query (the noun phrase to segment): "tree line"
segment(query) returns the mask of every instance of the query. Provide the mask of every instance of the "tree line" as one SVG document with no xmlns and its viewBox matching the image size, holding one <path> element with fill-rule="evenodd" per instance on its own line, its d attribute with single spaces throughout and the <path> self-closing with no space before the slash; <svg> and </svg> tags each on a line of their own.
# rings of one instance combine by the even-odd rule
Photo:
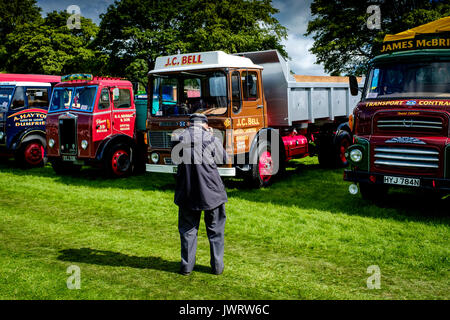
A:
<svg viewBox="0 0 450 320">
<path fill-rule="evenodd" d="M 145 83 L 147 72 L 152 69 L 157 56 L 181 53 L 221 50 L 230 53 L 276 49 L 285 57 L 289 57 L 282 42 L 287 39 L 287 28 L 280 23 L 275 16 L 279 11 L 273 5 L 271 0 L 116 0 L 100 17 L 100 24 L 96 25 L 92 20 L 81 17 L 81 29 L 68 29 L 67 24 L 70 14 L 64 11 L 54 11 L 42 16 L 42 11 L 35 0 L 0 0 L 0 72 L 50 74 L 88 73 L 124 77 L 132 81 Z M 361 74 L 365 72 L 368 63 L 379 51 L 385 34 L 399 32 L 450 15 L 450 5 L 447 0 L 312 0 L 311 7 L 312 18 L 304 36 L 312 36 L 315 42 L 310 50 L 316 57 L 316 63 L 323 65 L 326 72 L 335 75 Z M 380 28 L 371 29 L 366 26 L 371 14 L 366 8 L 374 4 L 379 7 Z"/>
<path fill-rule="evenodd" d="M 89 19 L 81 17 L 81 29 L 68 29 L 67 24 L 70 14 L 63 11 L 49 13 L 43 18 L 41 14 L 41 9 L 34 0 L 0 0 L 0 71 L 15 73 L 37 73 L 50 74 L 91 73 L 98 75 L 121 76 L 133 81 L 145 82 L 147 72 L 152 69 L 157 56 L 191 52 L 222 50 L 229 53 L 273 49 L 279 50 L 281 54 L 288 57 L 282 42 L 287 36 L 287 30 L 274 16 L 278 11 L 269 0 L 125 0 L 115 1 L 100 17 L 101 21 L 98 26 Z"/>
</svg>

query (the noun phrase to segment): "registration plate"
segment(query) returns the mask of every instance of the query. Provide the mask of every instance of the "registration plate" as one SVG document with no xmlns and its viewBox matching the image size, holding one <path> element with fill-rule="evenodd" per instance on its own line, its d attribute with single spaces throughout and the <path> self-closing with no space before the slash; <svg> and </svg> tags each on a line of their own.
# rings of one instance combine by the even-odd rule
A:
<svg viewBox="0 0 450 320">
<path fill-rule="evenodd" d="M 76 156 L 62 156 L 63 161 L 74 161 L 72 162 L 76 161 Z"/>
<path fill-rule="evenodd" d="M 386 184 L 399 185 L 408 186 L 419 187 L 420 185 L 420 179 L 414 178 L 397 177 L 393 176 L 384 176 L 384 183 Z"/>
</svg>

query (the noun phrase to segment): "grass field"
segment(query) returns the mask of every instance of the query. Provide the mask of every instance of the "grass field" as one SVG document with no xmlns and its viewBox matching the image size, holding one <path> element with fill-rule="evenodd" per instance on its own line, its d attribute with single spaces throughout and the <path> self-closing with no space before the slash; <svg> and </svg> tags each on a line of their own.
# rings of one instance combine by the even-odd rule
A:
<svg viewBox="0 0 450 320">
<path fill-rule="evenodd" d="M 225 258 L 225 272 L 221 277 L 209 273 L 209 249 L 204 223 L 200 227 L 196 270 L 188 277 L 179 275 L 179 237 L 177 229 L 177 208 L 173 203 L 173 178 L 165 175 L 142 175 L 120 180 L 109 180 L 98 177 L 95 169 L 86 168 L 76 177 L 56 176 L 50 166 L 26 171 L 14 167 L 12 162 L 0 164 L 0 299 L 446 299 L 450 299 L 449 224 L 450 200 L 435 202 L 422 193 L 412 193 L 406 190 L 392 191 L 382 204 L 371 204 L 347 193 L 348 184 L 342 180 L 342 170 L 321 170 L 315 157 L 291 163 L 286 179 L 277 182 L 269 188 L 259 190 L 239 189 L 239 181 L 226 181 L 228 193 Z M 77 265 L 81 271 L 81 290 L 69 290 L 66 285 L 67 267 Z M 367 267 L 378 265 L 381 272 L 381 289 L 367 289 Z"/>
</svg>

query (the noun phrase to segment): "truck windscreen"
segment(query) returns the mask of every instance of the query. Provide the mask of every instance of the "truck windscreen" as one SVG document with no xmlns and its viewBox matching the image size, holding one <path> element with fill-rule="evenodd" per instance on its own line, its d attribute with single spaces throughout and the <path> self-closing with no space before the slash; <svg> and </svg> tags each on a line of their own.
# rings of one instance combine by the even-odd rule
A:
<svg viewBox="0 0 450 320">
<path fill-rule="evenodd" d="M 54 112 L 67 109 L 73 110 L 88 111 L 92 111 L 94 104 L 97 90 L 98 86 L 89 86 L 87 87 L 77 87 L 73 88 L 69 87 L 63 87 L 55 88 L 53 92 L 52 98 L 49 111 Z"/>
<path fill-rule="evenodd" d="M 13 88 L 9 87 L 0 87 L 0 112 L 6 112 L 8 109 L 13 93 Z"/>
<path fill-rule="evenodd" d="M 226 113 L 228 105 L 226 75 L 222 72 L 210 72 L 182 72 L 176 75 L 160 76 L 155 76 L 153 82 L 153 87 L 152 116 L 173 116 L 186 115 L 194 113 L 202 113 L 208 115 L 221 115 Z"/>
<path fill-rule="evenodd" d="M 398 63 L 394 64 L 374 66 L 370 71 L 366 88 L 364 95 L 365 99 L 394 98 L 444 98 L 448 99 L 450 96 L 450 62 L 420 62 L 418 63 L 406 63 L 402 64 Z"/>
</svg>

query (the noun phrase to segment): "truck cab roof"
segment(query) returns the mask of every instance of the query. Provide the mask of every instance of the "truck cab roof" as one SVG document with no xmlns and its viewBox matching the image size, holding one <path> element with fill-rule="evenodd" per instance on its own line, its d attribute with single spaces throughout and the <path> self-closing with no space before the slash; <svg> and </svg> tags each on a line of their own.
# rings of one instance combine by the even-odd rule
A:
<svg viewBox="0 0 450 320">
<path fill-rule="evenodd" d="M 0 86 L 20 86 L 29 87 L 33 86 L 46 87 L 51 87 L 51 83 L 45 82 L 36 82 L 14 81 L 11 81 L 7 82 L 0 82 Z"/>
<path fill-rule="evenodd" d="M 131 82 L 127 80 L 124 80 L 120 78 L 104 77 L 94 77 L 90 80 L 83 80 L 85 79 L 77 80 L 73 80 L 61 82 L 56 85 L 56 87 L 67 87 L 86 86 L 99 85 L 104 86 L 108 86 L 112 87 L 117 86 L 132 86 Z"/>
<path fill-rule="evenodd" d="M 57 83 L 61 81 L 61 77 L 59 76 L 47 75 L 25 74 L 0 74 L 0 82 L 34 82 Z"/>
<path fill-rule="evenodd" d="M 170 72 L 190 71 L 194 70 L 207 69 L 239 68 L 263 69 L 263 67 L 255 64 L 248 58 L 241 56 L 229 54 L 222 51 L 212 51 L 206 52 L 180 54 L 176 55 L 157 57 L 155 65 L 155 69 L 149 72 L 149 74 L 154 74 Z"/>
</svg>

